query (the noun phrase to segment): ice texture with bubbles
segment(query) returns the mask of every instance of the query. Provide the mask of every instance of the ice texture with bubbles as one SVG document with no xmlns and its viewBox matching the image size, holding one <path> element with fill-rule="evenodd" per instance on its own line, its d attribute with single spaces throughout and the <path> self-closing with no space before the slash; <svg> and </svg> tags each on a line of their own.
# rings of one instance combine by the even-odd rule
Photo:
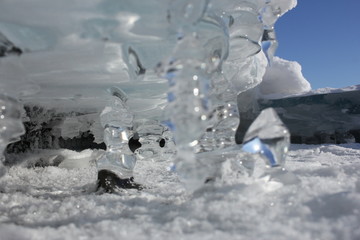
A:
<svg viewBox="0 0 360 240">
<path fill-rule="evenodd" d="M 273 26 L 277 18 L 296 5 L 297 0 L 262 0 L 240 1 L 229 0 L 223 1 L 216 0 L 208 1 L 183 1 L 179 3 L 168 0 L 131 1 L 127 0 L 90 0 L 85 2 L 76 0 L 64 0 L 61 4 L 40 0 L 30 1 L 15 0 L 11 1 L 2 1 L 0 11 L 0 44 L 8 56 L 0 59 L 0 73 L 11 72 L 2 78 L 1 85 L 6 91 L 16 97 L 20 96 L 18 87 L 26 85 L 26 89 L 31 89 L 22 100 L 29 102 L 61 108 L 74 106 L 101 109 L 105 106 L 109 96 L 105 90 L 113 85 L 125 90 L 129 97 L 128 104 L 136 114 L 152 118 L 159 118 L 166 101 L 167 82 L 155 75 L 153 69 L 158 62 L 170 56 L 177 40 L 180 24 L 183 31 L 194 29 L 193 22 L 212 30 L 208 33 L 219 35 L 213 40 L 224 45 L 224 50 L 211 57 L 216 61 L 230 55 L 222 68 L 222 72 L 238 91 L 250 88 L 260 82 L 266 63 L 264 53 L 268 52 L 269 47 L 260 48 L 263 42 L 276 42 Z M 259 52 L 242 63 L 239 62 L 245 50 L 249 55 Z M 10 53 L 14 46 L 23 53 L 19 57 Z M 228 37 L 231 41 L 219 42 L 224 37 Z M 230 44 L 230 52 L 226 51 L 226 44 Z M 185 20 L 180 19 L 181 14 L 185 15 Z M 77 104 L 66 104 L 70 101 Z"/>
<path fill-rule="evenodd" d="M 174 167 L 185 185 L 192 190 L 197 188 L 208 179 L 213 179 L 217 173 L 212 173 L 209 166 L 214 165 L 214 161 L 201 159 L 199 152 L 214 151 L 234 144 L 235 131 L 239 123 L 239 116 L 234 103 L 238 93 L 246 91 L 256 86 L 262 81 L 267 65 L 271 60 L 277 44 L 273 27 L 274 23 L 284 10 L 274 1 L 259 2 L 239 1 L 227 1 L 223 8 L 219 1 L 202 2 L 196 1 L 173 1 L 172 6 L 182 6 L 175 10 L 170 7 L 169 14 L 170 23 L 177 29 L 178 41 L 170 57 L 158 65 L 160 76 L 164 76 L 168 80 L 169 88 L 166 115 L 167 123 L 173 131 L 177 147 L 177 154 Z M 260 152 L 268 158 L 270 166 L 281 165 L 284 160 L 281 154 L 282 149 L 275 140 L 263 145 L 258 138 L 253 138 L 253 144 L 261 148 Z M 255 128 L 257 127 L 270 134 L 261 140 L 272 140 L 272 133 L 277 134 L 276 126 L 268 125 L 258 126 L 258 122 L 267 121 L 263 115 L 271 116 L 274 124 L 277 119 L 268 111 L 264 111 L 254 123 Z M 208 29 L 219 29 L 213 33 L 208 34 Z M 172 21 L 173 14 L 177 20 L 175 26 Z M 251 136 L 252 131 L 250 127 L 249 131 Z"/>
<path fill-rule="evenodd" d="M 235 133 L 239 123 L 237 95 L 255 87 L 261 83 L 267 67 L 272 60 L 277 44 L 274 25 L 278 18 L 297 4 L 296 0 L 151 0 L 145 1 L 115 0 L 90 0 L 85 2 L 77 0 L 65 0 L 60 3 L 38 0 L 30 2 L 19 0 L 1 2 L 0 17 L 0 48 L 4 53 L 0 61 L 1 86 L 5 92 L 19 98 L 24 102 L 52 108 L 98 113 L 104 132 L 104 141 L 107 147 L 106 153 L 98 162 L 99 169 L 109 169 L 125 177 L 131 177 L 137 158 L 155 159 L 172 157 L 176 151 L 175 163 L 178 174 L 195 189 L 208 179 L 214 178 L 218 173 L 209 165 L 218 166 L 223 161 L 215 156 L 235 144 Z M 134 138 L 142 146 L 134 151 L 129 147 Z M 274 165 L 281 164 L 282 160 L 276 157 Z"/>
<path fill-rule="evenodd" d="M 107 147 L 106 152 L 103 157 L 99 159 L 97 163 L 99 170 L 106 169 L 111 171 L 124 178 L 128 178 L 132 176 L 132 172 L 136 162 L 136 158 L 131 150 L 129 146 L 129 140 L 133 137 L 134 133 L 132 130 L 133 122 L 133 115 L 126 105 L 127 97 L 125 93 L 119 89 L 113 88 L 112 91 L 113 98 L 109 105 L 105 107 L 100 116 L 101 125 L 104 127 L 104 141 Z"/>
</svg>

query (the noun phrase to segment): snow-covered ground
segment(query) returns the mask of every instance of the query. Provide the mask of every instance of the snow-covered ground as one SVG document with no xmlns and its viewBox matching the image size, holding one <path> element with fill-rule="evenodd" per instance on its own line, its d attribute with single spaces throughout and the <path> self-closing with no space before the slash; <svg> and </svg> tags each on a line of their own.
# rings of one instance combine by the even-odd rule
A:
<svg viewBox="0 0 360 240">
<path fill-rule="evenodd" d="M 0 179 L 0 240 L 41 239 L 178 239 L 296 239 L 307 240 L 322 239 L 331 240 L 360 239 L 360 144 L 348 144 L 346 145 L 292 145 L 287 160 L 287 168 L 298 181 L 290 181 L 286 184 L 245 177 L 237 178 L 231 174 L 225 176 L 213 186 L 207 186 L 193 194 L 188 194 L 172 172 L 168 172 L 169 162 L 139 161 L 136 167 L 135 179 L 147 187 L 139 192 L 134 190 L 119 192 L 115 194 L 97 194 L 93 192 L 96 178 L 96 167 L 86 162 L 95 154 L 88 150 L 80 154 L 66 150 L 58 152 L 49 151 L 36 156 L 42 156 L 43 162 L 65 160 L 59 167 L 34 167 L 34 163 L 40 160 L 27 156 L 27 161 L 10 168 L 7 174 Z M 88 168 L 73 168 L 72 161 L 82 162 Z M 52 157 L 61 154 L 60 160 Z"/>
</svg>

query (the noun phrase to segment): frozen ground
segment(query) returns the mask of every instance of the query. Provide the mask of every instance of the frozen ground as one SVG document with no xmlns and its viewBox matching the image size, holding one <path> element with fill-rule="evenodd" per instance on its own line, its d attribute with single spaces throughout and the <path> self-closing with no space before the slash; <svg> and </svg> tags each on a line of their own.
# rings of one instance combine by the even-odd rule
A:
<svg viewBox="0 0 360 240">
<path fill-rule="evenodd" d="M 87 163 L 92 153 L 88 151 L 81 154 L 65 150 L 60 154 L 65 161 L 58 167 L 34 167 L 35 159 L 28 158 L 27 162 L 11 167 L 7 175 L 0 180 L 0 235 L 2 240 L 21 239 L 178 239 L 296 239 L 306 240 L 323 239 L 329 240 L 336 239 L 360 239 L 360 144 L 342 145 L 293 145 L 288 157 L 287 168 L 300 180 L 291 184 L 284 184 L 249 178 L 241 179 L 227 174 L 222 181 L 214 186 L 208 186 L 192 195 L 187 194 L 179 183 L 175 175 L 167 171 L 170 162 L 156 162 L 144 161 L 138 162 L 135 179 L 148 188 L 140 192 L 134 191 L 120 192 L 116 194 L 99 194 L 93 193 L 96 171 L 93 165 L 87 168 L 76 168 L 72 163 L 76 157 L 77 163 Z M 60 152 L 49 152 L 40 154 L 46 163 L 48 158 Z M 60 160 L 52 158 L 50 163 Z"/>
</svg>

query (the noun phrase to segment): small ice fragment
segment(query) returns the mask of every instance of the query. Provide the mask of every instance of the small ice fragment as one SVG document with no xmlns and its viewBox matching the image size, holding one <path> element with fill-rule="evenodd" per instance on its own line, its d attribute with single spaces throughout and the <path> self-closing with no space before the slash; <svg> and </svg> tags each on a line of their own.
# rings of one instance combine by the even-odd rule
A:
<svg viewBox="0 0 360 240">
<path fill-rule="evenodd" d="M 251 125 L 245 135 L 244 139 L 244 143 L 242 148 L 245 152 L 254 153 L 258 153 L 262 155 L 266 161 L 266 165 L 269 167 L 283 166 L 285 163 L 286 154 L 287 154 L 290 142 L 290 135 L 288 130 L 278 116 L 274 109 L 270 108 L 263 110 L 260 114 Z"/>
</svg>

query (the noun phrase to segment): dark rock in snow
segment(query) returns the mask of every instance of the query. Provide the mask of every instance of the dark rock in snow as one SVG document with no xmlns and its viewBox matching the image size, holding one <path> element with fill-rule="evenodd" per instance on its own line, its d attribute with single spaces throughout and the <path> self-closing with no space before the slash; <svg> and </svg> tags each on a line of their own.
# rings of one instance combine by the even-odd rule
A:
<svg viewBox="0 0 360 240">
<path fill-rule="evenodd" d="M 0 57 L 3 57 L 12 54 L 16 55 L 20 55 L 22 54 L 22 50 L 14 45 L 11 41 L 9 41 L 0 31 Z"/>
<path fill-rule="evenodd" d="M 139 184 L 134 182 L 134 178 L 133 177 L 124 179 L 121 178 L 114 173 L 110 171 L 106 170 L 100 170 L 98 173 L 98 181 L 97 190 L 99 191 L 103 191 L 108 193 L 112 193 L 116 191 L 118 189 L 134 189 L 141 190 L 144 188 Z"/>
</svg>

